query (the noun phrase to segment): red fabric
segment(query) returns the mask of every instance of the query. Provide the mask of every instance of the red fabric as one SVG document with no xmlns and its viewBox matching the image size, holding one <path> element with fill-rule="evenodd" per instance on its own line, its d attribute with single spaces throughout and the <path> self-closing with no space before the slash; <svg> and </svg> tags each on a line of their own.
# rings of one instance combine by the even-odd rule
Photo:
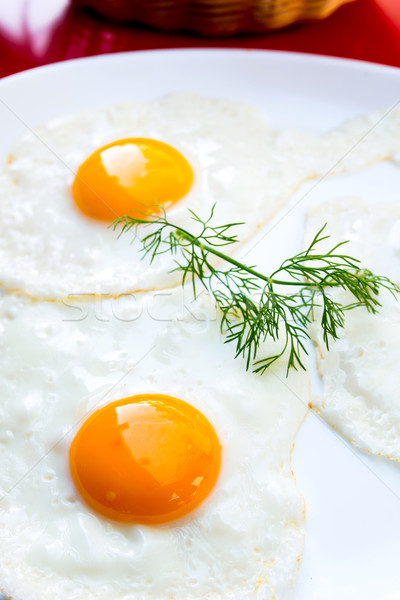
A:
<svg viewBox="0 0 400 600">
<path fill-rule="evenodd" d="M 70 9 L 55 29 L 44 54 L 36 56 L 32 48 L 32 40 L 25 39 L 23 43 L 12 43 L 0 29 L 0 76 L 8 75 L 28 68 L 62 60 L 105 53 L 146 49 L 204 47 L 223 47 L 273 49 L 322 54 L 359 59 L 391 65 L 400 66 L 400 15 L 393 20 L 372 0 L 359 0 L 343 6 L 325 20 L 299 24 L 274 32 L 263 34 L 216 38 L 205 38 L 192 35 L 152 31 L 142 27 L 114 24 L 88 13 L 74 9 Z"/>
</svg>

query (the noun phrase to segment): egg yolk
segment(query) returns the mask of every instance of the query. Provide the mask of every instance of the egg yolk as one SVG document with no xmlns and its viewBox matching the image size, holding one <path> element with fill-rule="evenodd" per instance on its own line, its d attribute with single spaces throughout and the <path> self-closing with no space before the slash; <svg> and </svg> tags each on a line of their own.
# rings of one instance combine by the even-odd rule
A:
<svg viewBox="0 0 400 600">
<path fill-rule="evenodd" d="M 187 160 L 175 149 L 166 143 L 146 138 L 128 138 L 111 143 L 97 150 L 86 159 L 78 169 L 72 188 L 72 196 L 79 209 L 85 214 L 93 218 L 110 222 L 118 217 L 126 215 L 138 218 L 151 214 L 160 213 L 160 205 L 167 207 L 179 200 L 190 190 L 193 180 L 193 172 Z"/>
<path fill-rule="evenodd" d="M 123 522 L 150 523 L 164 523 L 184 516 L 200 504 L 212 490 L 219 473 L 221 449 L 214 429 L 202 413 L 184 401 L 167 396 L 150 394 L 130 397 L 109 404 L 93 413 L 84 423 L 74 438 L 70 450 L 70 469 L 77 490 L 89 506 L 105 517 Z"/>
</svg>

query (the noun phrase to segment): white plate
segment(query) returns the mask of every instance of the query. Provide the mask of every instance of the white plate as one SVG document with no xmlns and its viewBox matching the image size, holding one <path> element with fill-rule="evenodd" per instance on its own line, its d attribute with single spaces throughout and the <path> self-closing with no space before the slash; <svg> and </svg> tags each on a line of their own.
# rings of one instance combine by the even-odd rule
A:
<svg viewBox="0 0 400 600">
<path fill-rule="evenodd" d="M 13 142 L 25 129 L 42 123 L 54 117 L 97 106 L 133 99 L 149 99 L 174 91 L 188 91 L 246 101 L 261 108 L 273 128 L 294 127 L 312 133 L 323 132 L 356 115 L 395 104 L 400 100 L 400 70 L 361 62 L 296 54 L 241 50 L 175 50 L 119 54 L 72 61 L 29 71 L 0 81 L 0 159 L 4 158 Z M 310 414 L 300 432 L 294 454 L 293 466 L 298 484 L 306 499 L 307 509 L 307 537 L 298 577 L 288 600 L 392 600 L 400 598 L 400 471 L 397 464 L 359 452 L 340 438 L 314 415 Z M 317 186 L 319 196 L 359 194 L 376 201 L 380 199 L 395 200 L 400 184 L 400 172 L 390 165 L 379 165 L 364 173 L 325 181 Z M 262 231 L 264 238 L 253 250 L 248 251 L 248 260 L 261 262 L 265 269 L 270 269 L 269 261 L 260 257 L 269 256 L 272 249 L 276 260 L 299 249 L 303 212 L 311 194 L 284 218 L 282 213 Z M 307 187 L 303 187 L 295 196 L 299 200 Z"/>
</svg>

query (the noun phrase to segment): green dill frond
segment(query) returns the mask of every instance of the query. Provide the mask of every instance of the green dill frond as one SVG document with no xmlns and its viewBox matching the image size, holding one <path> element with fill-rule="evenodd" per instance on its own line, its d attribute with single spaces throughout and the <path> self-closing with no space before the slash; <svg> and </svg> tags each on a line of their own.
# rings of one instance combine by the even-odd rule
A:
<svg viewBox="0 0 400 600">
<path fill-rule="evenodd" d="M 244 358 L 247 370 L 251 368 L 257 373 L 262 374 L 281 357 L 287 356 L 287 369 L 305 369 L 304 357 L 307 353 L 307 343 L 310 339 L 308 327 L 314 316 L 314 309 L 318 308 L 324 343 L 329 350 L 330 340 L 337 339 L 345 321 L 345 311 L 362 306 L 372 313 L 376 313 L 381 306 L 378 296 L 381 290 L 386 288 L 396 299 L 400 292 L 400 287 L 385 276 L 376 275 L 367 269 L 362 268 L 358 260 L 341 252 L 346 241 L 335 245 L 325 253 L 318 252 L 321 243 L 329 238 L 325 233 L 326 223 L 315 235 L 307 249 L 284 261 L 270 276 L 266 276 L 255 269 L 222 252 L 221 248 L 234 244 L 239 241 L 234 229 L 243 223 L 213 224 L 215 204 L 208 218 L 203 220 L 190 209 L 189 213 L 199 232 L 194 234 L 170 222 L 161 206 L 161 215 L 139 218 L 123 216 L 112 223 L 113 230 L 122 225 L 119 235 L 133 231 L 135 237 L 140 237 L 142 255 L 148 257 L 152 263 L 159 255 L 170 254 L 174 257 L 175 269 L 182 274 L 182 286 L 189 281 L 196 297 L 198 284 L 206 289 L 212 296 L 221 313 L 221 331 L 227 343 L 233 343 L 236 349 L 235 356 Z M 345 306 L 331 298 L 330 291 L 336 288 L 347 290 L 352 295 L 353 301 Z M 277 353 L 263 358 L 258 357 L 260 350 L 268 339 L 279 343 Z M 296 291 L 288 294 L 279 293 L 280 286 L 289 286 Z M 222 261 L 223 268 L 217 269 L 213 264 L 216 257 Z M 148 234 L 144 233 L 146 226 L 152 228 Z"/>
</svg>

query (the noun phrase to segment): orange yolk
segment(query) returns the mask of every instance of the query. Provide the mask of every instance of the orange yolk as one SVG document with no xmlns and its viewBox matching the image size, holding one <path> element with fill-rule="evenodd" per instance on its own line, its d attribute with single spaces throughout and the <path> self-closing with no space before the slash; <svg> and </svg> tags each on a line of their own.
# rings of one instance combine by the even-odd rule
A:
<svg viewBox="0 0 400 600">
<path fill-rule="evenodd" d="M 74 438 L 70 450 L 70 468 L 76 488 L 88 505 L 105 517 L 124 522 L 150 523 L 164 523 L 184 516 L 200 504 L 212 490 L 219 472 L 221 449 L 215 431 L 210 423 L 197 409 L 183 401 L 164 395 L 146 394 L 126 398 L 112 403 L 96 411 L 87 419 Z"/>
<path fill-rule="evenodd" d="M 190 190 L 193 180 L 193 172 L 188 162 L 177 150 L 165 143 L 148 138 L 128 138 L 111 143 L 97 150 L 86 159 L 79 168 L 72 187 L 73 199 L 80 210 L 90 217 L 111 222 L 118 217 L 126 215 L 138 218 L 160 212 L 159 205 L 165 205 L 166 208 L 183 197 Z"/>
</svg>

